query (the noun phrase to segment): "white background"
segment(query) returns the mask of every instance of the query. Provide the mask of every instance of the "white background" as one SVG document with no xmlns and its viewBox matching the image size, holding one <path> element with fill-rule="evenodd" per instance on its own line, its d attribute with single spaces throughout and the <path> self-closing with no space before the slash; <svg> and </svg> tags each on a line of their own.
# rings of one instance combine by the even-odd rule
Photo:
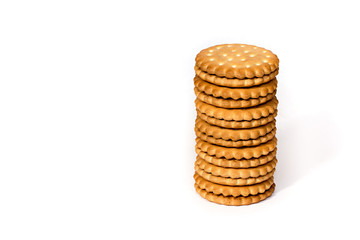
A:
<svg viewBox="0 0 360 240">
<path fill-rule="evenodd" d="M 359 172 L 360 168 L 359 89 L 360 40 L 359 33 L 360 16 L 357 1 L 70 1 L 1 1 L 0 9 L 0 239 L 256 239 L 324 239 L 329 237 L 345 239 L 359 239 Z M 195 55 L 204 48 L 220 43 L 243 43 L 257 45 L 272 50 L 280 58 L 280 72 L 278 79 L 279 114 L 277 118 L 278 162 L 275 179 L 277 187 L 272 197 L 258 204 L 241 207 L 227 207 L 208 202 L 200 197 L 193 188 L 194 138 L 195 112 L 193 86 Z"/>
</svg>

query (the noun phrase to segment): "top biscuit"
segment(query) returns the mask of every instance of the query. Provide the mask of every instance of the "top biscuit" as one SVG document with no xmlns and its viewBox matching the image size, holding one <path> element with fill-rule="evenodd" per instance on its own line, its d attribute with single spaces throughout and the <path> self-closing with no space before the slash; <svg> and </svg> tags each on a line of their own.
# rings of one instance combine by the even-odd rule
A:
<svg viewBox="0 0 360 240">
<path fill-rule="evenodd" d="M 257 46 L 242 44 L 224 44 L 222 45 L 218 45 L 202 50 L 196 57 L 196 65 L 201 71 L 221 77 L 242 79 L 249 78 L 259 78 L 270 74 L 279 68 L 279 60 L 277 56 L 269 50 Z"/>
</svg>

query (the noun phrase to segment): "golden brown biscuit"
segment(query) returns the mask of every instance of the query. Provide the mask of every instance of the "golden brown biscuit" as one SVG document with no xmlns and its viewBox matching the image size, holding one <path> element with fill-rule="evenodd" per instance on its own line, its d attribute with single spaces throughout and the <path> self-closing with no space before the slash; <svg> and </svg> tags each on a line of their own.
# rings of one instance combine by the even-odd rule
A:
<svg viewBox="0 0 360 240">
<path fill-rule="evenodd" d="M 225 128 L 231 128 L 235 129 L 250 128 L 256 127 L 267 124 L 268 123 L 274 120 L 277 115 L 277 110 L 272 114 L 271 114 L 267 117 L 265 117 L 249 121 L 238 121 L 230 120 L 218 119 L 207 115 L 197 110 L 197 116 L 210 124 Z"/>
<path fill-rule="evenodd" d="M 210 124 L 203 120 L 199 118 L 197 118 L 195 122 L 195 126 L 199 131 L 215 138 L 220 138 L 226 140 L 232 140 L 234 141 L 241 140 L 256 139 L 267 134 L 272 131 L 275 127 L 276 126 L 276 122 L 275 120 L 265 125 L 253 128 L 247 129 L 233 129 L 223 128 L 213 125 Z"/>
<path fill-rule="evenodd" d="M 258 158 L 264 155 L 268 154 L 274 150 L 277 144 L 277 140 L 275 136 L 273 139 L 263 144 L 256 146 L 251 147 L 235 148 L 223 147 L 208 143 L 204 141 L 199 138 L 196 138 L 196 147 L 200 148 L 204 152 L 211 156 L 216 156 L 218 159 L 223 157 L 227 159 L 244 159 Z"/>
<path fill-rule="evenodd" d="M 274 184 L 267 190 L 263 193 L 258 194 L 256 195 L 252 195 L 245 197 L 240 196 L 236 197 L 230 196 L 227 197 L 223 195 L 217 195 L 215 194 L 202 189 L 195 183 L 194 185 L 196 190 L 200 195 L 202 197 L 212 202 L 224 205 L 233 206 L 247 205 L 259 202 L 271 196 L 275 188 L 275 184 Z"/>
<path fill-rule="evenodd" d="M 212 182 L 224 185 L 235 186 L 253 185 L 254 184 L 260 183 L 268 179 L 274 175 L 275 169 L 271 172 L 265 175 L 254 178 L 229 178 L 225 177 L 215 176 L 209 173 L 208 173 L 202 169 L 197 165 L 195 165 L 195 169 L 196 173 L 197 173 L 205 179 L 211 182 Z"/>
<path fill-rule="evenodd" d="M 208 95 L 215 97 L 220 97 L 226 99 L 240 100 L 239 99 L 245 100 L 252 99 L 256 99 L 260 97 L 264 97 L 274 92 L 277 88 L 277 80 L 276 78 L 268 82 L 261 85 L 256 86 L 247 88 L 232 88 L 220 86 L 215 85 L 207 82 L 201 79 L 197 76 L 195 76 L 194 81 L 194 85 L 199 91 L 203 92 Z"/>
<path fill-rule="evenodd" d="M 221 45 L 217 45 L 203 50 L 198 53 L 196 57 L 196 65 L 201 70 L 209 74 L 213 74 L 221 77 L 242 79 L 247 78 L 264 77 L 262 76 L 270 74 L 277 69 L 279 65 L 279 58 L 269 50 L 257 46 L 242 44 L 223 44 Z"/>
<path fill-rule="evenodd" d="M 271 172 L 275 169 L 277 161 L 276 157 L 271 161 L 263 165 L 258 166 L 253 168 L 227 168 L 221 167 L 211 164 L 197 156 L 195 164 L 199 166 L 199 168 L 210 174 L 214 176 L 218 176 L 226 178 L 231 178 L 235 179 L 240 178 L 246 179 L 247 178 L 255 178 L 266 175 L 270 172 Z"/>
<path fill-rule="evenodd" d="M 245 100 L 239 99 L 241 100 L 226 99 L 219 97 L 215 97 L 208 95 L 203 92 L 199 91 L 195 86 L 194 91 L 197 98 L 204 102 L 218 107 L 227 108 L 247 108 L 256 106 L 264 103 L 267 102 L 273 98 L 274 98 L 275 94 L 276 94 L 276 90 L 272 93 L 265 96 L 266 97 L 252 98 Z"/>
<path fill-rule="evenodd" d="M 250 121 L 256 119 L 260 119 L 268 116 L 274 113 L 277 109 L 278 101 L 276 97 L 268 102 L 251 108 L 241 109 L 228 109 L 216 107 L 212 105 L 205 103 L 198 99 L 195 100 L 195 105 L 197 110 L 202 113 L 206 114 L 208 116 L 213 117 L 219 119 L 231 121 Z"/>
<path fill-rule="evenodd" d="M 274 138 L 276 133 L 276 128 L 275 128 L 270 132 L 263 136 L 256 138 L 257 139 L 239 140 L 235 141 L 231 140 L 226 140 L 219 138 L 215 138 L 211 136 L 209 136 L 201 132 L 195 127 L 195 135 L 204 141 L 217 145 L 227 147 L 239 147 L 256 146 L 260 144 L 265 143 Z"/>
<path fill-rule="evenodd" d="M 265 164 L 273 160 L 276 156 L 276 148 L 271 152 L 267 155 L 262 156 L 258 158 L 244 159 L 240 160 L 234 159 L 219 158 L 212 156 L 209 155 L 205 152 L 201 151 L 201 149 L 197 148 L 195 150 L 199 157 L 210 163 L 221 167 L 234 168 L 244 168 L 257 167 L 257 166 Z"/>
<path fill-rule="evenodd" d="M 243 186 L 229 186 L 213 183 L 203 178 L 195 172 L 194 176 L 195 182 L 199 188 L 200 188 L 207 191 L 207 192 L 211 192 L 217 195 L 221 194 L 225 196 L 235 196 L 233 197 L 242 196 L 257 195 L 257 194 L 265 192 L 266 190 L 270 188 L 273 183 L 273 177 L 261 183 L 253 185 Z"/>
<path fill-rule="evenodd" d="M 278 69 L 277 69 L 273 72 L 269 74 L 259 78 L 248 78 L 242 79 L 232 78 L 218 77 L 218 76 L 201 71 L 196 65 L 195 68 L 195 73 L 202 79 L 206 81 L 220 86 L 235 87 L 250 87 L 262 84 L 270 81 L 275 78 L 278 74 Z"/>
</svg>

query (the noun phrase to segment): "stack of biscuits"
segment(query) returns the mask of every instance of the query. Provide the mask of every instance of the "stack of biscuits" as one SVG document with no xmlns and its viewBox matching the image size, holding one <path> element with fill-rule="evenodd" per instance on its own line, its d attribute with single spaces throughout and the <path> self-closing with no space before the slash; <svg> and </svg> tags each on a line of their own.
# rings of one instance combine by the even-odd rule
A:
<svg viewBox="0 0 360 240">
<path fill-rule="evenodd" d="M 246 205 L 259 202 L 269 197 L 273 193 L 275 186 L 273 177 L 277 161 L 276 157 L 277 143 L 275 118 L 277 114 L 278 101 L 276 97 L 277 81 L 276 77 L 279 67 L 279 61 L 276 55 L 270 51 L 263 48 L 244 44 L 225 44 L 215 46 L 202 50 L 196 57 L 194 88 L 197 97 L 195 101 L 197 116 L 195 124 L 197 158 L 195 164 L 195 189 L 202 197 L 212 202 L 227 205 Z"/>
</svg>

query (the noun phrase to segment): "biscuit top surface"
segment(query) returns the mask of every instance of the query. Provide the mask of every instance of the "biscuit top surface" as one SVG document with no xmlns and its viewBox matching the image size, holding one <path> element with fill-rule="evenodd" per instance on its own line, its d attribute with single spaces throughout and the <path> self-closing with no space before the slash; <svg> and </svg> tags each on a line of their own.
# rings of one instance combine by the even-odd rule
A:
<svg viewBox="0 0 360 240">
<path fill-rule="evenodd" d="M 269 50 L 257 46 L 242 44 L 224 44 L 222 45 L 218 45 L 202 50 L 196 57 L 196 65 L 203 71 L 209 74 L 214 74 L 220 77 L 244 79 L 245 78 L 249 78 L 262 77 L 269 74 L 277 69 L 279 65 L 279 60 L 277 56 Z"/>
</svg>

